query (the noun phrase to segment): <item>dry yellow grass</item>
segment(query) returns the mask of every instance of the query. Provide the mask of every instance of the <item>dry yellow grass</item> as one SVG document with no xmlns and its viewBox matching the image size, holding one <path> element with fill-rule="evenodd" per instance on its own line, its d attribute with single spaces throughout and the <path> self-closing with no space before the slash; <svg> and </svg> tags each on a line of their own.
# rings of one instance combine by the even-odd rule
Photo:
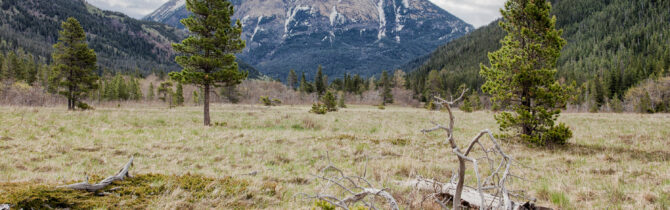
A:
<svg viewBox="0 0 670 210">
<path fill-rule="evenodd" d="M 247 105 L 215 105 L 212 109 L 212 121 L 222 126 L 202 127 L 201 107 L 190 107 L 171 109 L 149 107 L 127 108 L 102 108 L 86 112 L 68 112 L 63 108 L 36 108 L 0 107 L 0 182 L 38 182 L 55 185 L 82 179 L 86 175 L 111 176 L 132 154 L 137 158 L 132 173 L 184 174 L 188 172 L 216 178 L 234 176 L 249 182 L 259 208 L 307 208 L 313 203 L 303 199 L 298 194 L 314 192 L 317 184 L 310 175 L 326 165 L 326 151 L 334 164 L 351 173 L 362 173 L 367 162 L 368 178 L 380 187 L 389 188 L 405 208 L 421 208 L 419 203 L 409 201 L 421 197 L 410 189 L 398 187 L 394 182 L 420 176 L 446 181 L 458 163 L 444 142 L 444 133 L 422 135 L 420 129 L 432 127 L 431 121 L 446 123 L 446 113 L 409 108 L 392 107 L 382 110 L 369 106 L 356 106 L 325 115 L 309 114 L 307 106 L 264 107 Z M 504 149 L 526 167 L 516 167 L 515 171 L 530 181 L 514 181 L 513 186 L 538 199 L 539 204 L 566 209 L 667 209 L 670 202 L 670 115 L 608 114 L 576 114 L 568 113 L 559 118 L 573 129 L 574 136 L 565 148 L 530 148 L 520 144 L 504 143 Z M 456 113 L 455 138 L 463 146 L 479 131 L 487 128 L 498 131 L 491 112 Z M 242 175 L 255 171 L 259 173 L 255 176 Z"/>
</svg>

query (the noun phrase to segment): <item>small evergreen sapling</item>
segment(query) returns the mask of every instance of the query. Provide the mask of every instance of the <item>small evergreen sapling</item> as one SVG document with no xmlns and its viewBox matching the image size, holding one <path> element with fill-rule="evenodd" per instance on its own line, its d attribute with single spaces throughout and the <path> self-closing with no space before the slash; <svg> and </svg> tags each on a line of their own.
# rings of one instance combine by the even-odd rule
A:
<svg viewBox="0 0 670 210">
<path fill-rule="evenodd" d="M 338 110 L 337 107 L 337 101 L 334 95 L 331 91 L 327 91 L 324 96 L 322 96 L 321 100 L 324 105 L 326 106 L 328 111 L 330 112 L 334 112 Z"/>
</svg>

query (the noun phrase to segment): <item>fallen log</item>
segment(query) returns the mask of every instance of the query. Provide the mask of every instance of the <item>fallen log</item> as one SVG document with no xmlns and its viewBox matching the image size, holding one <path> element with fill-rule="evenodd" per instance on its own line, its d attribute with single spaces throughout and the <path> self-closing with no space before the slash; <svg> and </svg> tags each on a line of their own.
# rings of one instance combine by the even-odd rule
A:
<svg viewBox="0 0 670 210">
<path fill-rule="evenodd" d="M 122 169 L 115 175 L 108 177 L 96 184 L 92 184 L 88 183 L 88 176 L 84 182 L 77 183 L 68 185 L 60 186 L 57 188 L 67 188 L 75 190 L 84 190 L 90 192 L 95 192 L 105 188 L 106 187 L 116 181 L 123 181 L 126 177 L 130 177 L 129 170 L 133 163 L 134 157 L 131 157 L 128 163 L 126 163 Z"/>
<path fill-rule="evenodd" d="M 504 209 L 504 202 L 502 198 L 487 193 L 483 193 L 484 206 L 482 203 L 482 195 L 475 189 L 464 185 L 461 197 L 461 202 L 463 202 L 467 205 L 460 205 L 463 206 L 467 206 L 478 209 L 483 206 L 488 207 L 485 209 Z M 445 194 L 452 197 L 456 194 L 457 184 L 453 183 L 442 183 L 428 179 L 416 179 L 403 182 L 399 182 L 399 184 L 405 187 L 411 187 L 423 191 L 441 194 Z M 531 202 L 520 203 L 512 201 L 509 209 L 514 210 L 534 209 L 543 210 L 551 210 L 551 208 L 536 206 Z"/>
</svg>

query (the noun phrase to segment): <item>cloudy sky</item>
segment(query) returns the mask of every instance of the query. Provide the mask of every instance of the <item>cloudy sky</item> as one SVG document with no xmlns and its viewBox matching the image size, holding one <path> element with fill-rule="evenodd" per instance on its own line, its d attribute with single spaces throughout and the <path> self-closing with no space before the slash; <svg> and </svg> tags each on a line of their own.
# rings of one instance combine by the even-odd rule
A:
<svg viewBox="0 0 670 210">
<path fill-rule="evenodd" d="M 476 27 L 486 25 L 501 16 L 499 9 L 503 7 L 506 0 L 429 0 L 437 5 L 443 8 L 451 13 Z"/>
<path fill-rule="evenodd" d="M 129 16 L 139 19 L 152 12 L 163 4 L 169 0 L 86 0 L 91 4 L 102 9 L 121 12 Z"/>
<path fill-rule="evenodd" d="M 429 0 L 476 27 L 484 26 L 499 17 L 500 17 L 499 9 L 504 5 L 505 0 Z M 88 2 L 103 9 L 122 12 L 134 18 L 141 18 L 159 7 L 169 0 L 88 0 Z"/>
</svg>

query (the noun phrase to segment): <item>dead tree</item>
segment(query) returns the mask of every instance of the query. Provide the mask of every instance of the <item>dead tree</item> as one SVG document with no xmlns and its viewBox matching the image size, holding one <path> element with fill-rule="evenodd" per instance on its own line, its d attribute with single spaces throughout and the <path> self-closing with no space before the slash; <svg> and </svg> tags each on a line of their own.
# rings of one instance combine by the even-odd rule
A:
<svg viewBox="0 0 670 210">
<path fill-rule="evenodd" d="M 478 209 L 517 209 L 523 206 L 511 200 L 510 196 L 514 196 L 506 186 L 511 177 L 515 176 L 510 173 L 510 168 L 513 164 L 514 160 L 503 151 L 490 130 L 482 130 L 468 145 L 464 152 L 459 148 L 453 135 L 454 125 L 454 117 L 451 106 L 460 101 L 467 90 L 466 88 L 457 99 L 449 101 L 435 96 L 435 103 L 441 104 L 447 111 L 449 115 L 449 125 L 446 127 L 436 123 L 434 128 L 421 130 L 425 133 L 441 130 L 445 130 L 447 134 L 447 141 L 451 148 L 453 154 L 457 156 L 459 164 L 458 172 L 456 177 L 452 177 L 452 183 L 444 184 L 432 180 L 418 179 L 408 183 L 418 188 L 428 189 L 432 188 L 437 189 L 438 185 L 441 193 L 446 193 L 452 195 L 453 209 L 460 209 L 463 197 L 466 167 L 466 162 L 472 163 L 477 182 L 476 189 L 468 188 L 465 198 L 466 202 L 472 206 L 480 207 Z M 490 167 L 491 174 L 485 178 L 482 178 L 479 166 L 480 161 L 487 161 Z M 478 145 L 484 153 L 484 157 L 476 158 L 470 157 L 471 153 Z M 486 148 L 480 139 L 485 136 L 488 136 L 493 146 L 492 148 Z M 491 155 L 499 156 L 500 162 L 496 164 Z M 453 185 L 453 179 L 457 179 L 455 189 Z M 444 203 L 437 201 L 445 208 Z M 494 192 L 493 196 L 486 192 Z"/>
<path fill-rule="evenodd" d="M 376 188 L 367 180 L 365 179 L 366 171 L 361 176 L 351 175 L 347 175 L 341 170 L 333 165 L 329 159 L 329 165 L 322 169 L 318 175 L 312 175 L 318 179 L 326 182 L 319 188 L 319 192 L 313 195 L 301 194 L 310 199 L 316 199 L 328 202 L 332 205 L 348 210 L 350 206 L 354 205 L 359 202 L 371 209 L 377 209 L 373 202 L 366 200 L 369 197 L 377 197 L 385 199 L 390 209 L 395 210 L 399 210 L 398 204 L 394 197 L 384 189 Z M 345 197 L 341 198 L 332 193 L 338 189 L 344 191 Z M 329 171 L 332 175 L 329 176 Z"/>
<path fill-rule="evenodd" d="M 96 192 L 103 189 L 109 185 L 116 181 L 123 181 L 126 177 L 130 177 L 129 170 L 133 163 L 134 157 L 131 157 L 128 163 L 126 163 L 122 169 L 115 175 L 108 177 L 96 184 L 92 184 L 88 183 L 88 177 L 85 178 L 87 179 L 83 182 L 67 185 L 57 187 L 59 188 L 67 188 L 75 190 L 84 190 L 90 192 Z"/>
</svg>

